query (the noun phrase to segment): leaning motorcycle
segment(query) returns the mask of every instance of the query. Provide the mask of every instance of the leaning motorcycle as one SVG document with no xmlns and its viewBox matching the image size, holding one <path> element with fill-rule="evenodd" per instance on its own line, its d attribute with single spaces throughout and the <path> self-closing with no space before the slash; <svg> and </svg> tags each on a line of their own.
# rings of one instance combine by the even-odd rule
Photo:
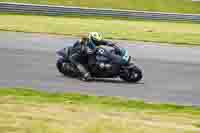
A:
<svg viewBox="0 0 200 133">
<path fill-rule="evenodd" d="M 128 82 L 132 82 L 134 83 L 139 82 L 142 78 L 143 77 L 142 70 L 131 61 L 131 56 L 128 55 L 128 50 L 121 48 L 120 47 L 121 51 L 120 55 L 122 58 L 123 63 L 118 63 L 113 60 L 108 54 L 116 51 L 114 49 L 110 50 L 110 51 L 103 47 L 98 47 L 92 55 L 94 58 L 92 62 L 94 63 L 83 63 L 87 69 L 88 69 L 91 74 L 92 77 L 97 78 L 115 78 L 119 77 L 123 80 Z M 80 73 L 74 64 L 70 62 L 68 58 L 70 54 L 72 47 L 66 47 L 56 52 L 59 58 L 58 59 L 56 64 L 58 71 L 66 76 L 76 77 L 80 77 Z"/>
</svg>

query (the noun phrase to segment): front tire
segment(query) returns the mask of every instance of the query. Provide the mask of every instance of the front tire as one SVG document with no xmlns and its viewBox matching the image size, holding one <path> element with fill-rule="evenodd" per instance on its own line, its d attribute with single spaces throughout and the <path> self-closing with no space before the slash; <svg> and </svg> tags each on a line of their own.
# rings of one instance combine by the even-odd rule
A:
<svg viewBox="0 0 200 133">
<path fill-rule="evenodd" d="M 120 75 L 120 78 L 125 81 L 130 82 L 131 82 L 135 83 L 140 81 L 143 77 L 142 71 L 136 66 L 134 66 L 134 67 L 129 69 L 122 75 Z"/>
</svg>

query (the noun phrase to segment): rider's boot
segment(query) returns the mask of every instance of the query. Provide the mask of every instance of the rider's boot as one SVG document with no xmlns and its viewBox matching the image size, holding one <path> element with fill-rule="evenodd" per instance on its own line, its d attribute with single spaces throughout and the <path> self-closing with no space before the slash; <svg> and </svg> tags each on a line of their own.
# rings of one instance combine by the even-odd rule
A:
<svg viewBox="0 0 200 133">
<path fill-rule="evenodd" d="M 86 68 L 81 64 L 80 63 L 77 67 L 79 70 L 81 74 L 81 80 L 86 81 L 91 81 L 92 79 L 90 72 L 88 72 Z"/>
<path fill-rule="evenodd" d="M 92 79 L 92 78 L 89 72 L 85 74 L 84 74 L 82 78 L 81 79 L 81 80 L 86 81 L 91 81 Z"/>
</svg>

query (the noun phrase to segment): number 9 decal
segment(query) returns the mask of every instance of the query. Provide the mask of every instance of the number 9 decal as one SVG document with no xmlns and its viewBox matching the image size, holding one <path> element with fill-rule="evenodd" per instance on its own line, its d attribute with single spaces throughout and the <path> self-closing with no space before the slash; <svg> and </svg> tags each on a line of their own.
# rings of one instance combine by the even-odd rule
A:
<svg viewBox="0 0 200 133">
<path fill-rule="evenodd" d="M 104 49 L 100 49 L 97 51 L 101 54 L 105 53 L 104 52 Z"/>
</svg>

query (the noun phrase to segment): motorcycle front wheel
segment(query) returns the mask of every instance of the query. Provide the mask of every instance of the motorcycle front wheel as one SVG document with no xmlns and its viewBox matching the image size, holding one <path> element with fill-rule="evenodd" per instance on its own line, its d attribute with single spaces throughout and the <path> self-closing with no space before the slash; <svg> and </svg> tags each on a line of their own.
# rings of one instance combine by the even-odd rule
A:
<svg viewBox="0 0 200 133">
<path fill-rule="evenodd" d="M 135 83 L 140 81 L 143 77 L 143 75 L 141 69 L 136 66 L 135 66 L 132 68 L 127 70 L 124 74 L 120 75 L 120 78 L 125 81 L 130 82 L 131 82 Z"/>
</svg>

